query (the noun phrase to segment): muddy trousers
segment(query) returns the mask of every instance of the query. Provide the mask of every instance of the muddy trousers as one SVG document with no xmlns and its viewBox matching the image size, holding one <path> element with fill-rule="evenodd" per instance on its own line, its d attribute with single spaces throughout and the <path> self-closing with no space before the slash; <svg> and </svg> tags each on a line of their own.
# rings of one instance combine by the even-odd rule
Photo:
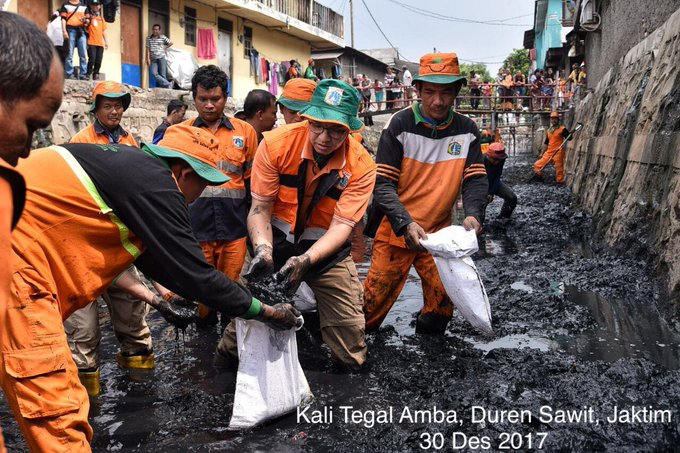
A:
<svg viewBox="0 0 680 453">
<path fill-rule="evenodd" d="M 243 268 L 247 250 L 246 237 L 230 241 L 212 241 L 200 242 L 206 261 L 233 281 L 238 282 Z M 202 319 L 206 319 L 211 315 L 212 309 L 202 304 L 199 304 L 198 314 Z"/>
<path fill-rule="evenodd" d="M 417 252 L 381 241 L 376 239 L 373 244 L 371 263 L 367 277 L 364 283 L 364 309 L 367 331 L 374 331 L 379 328 L 403 289 L 412 264 L 421 278 L 424 304 L 419 314 L 416 326 L 416 332 L 423 333 L 443 334 L 453 313 L 453 304 L 447 295 L 440 278 L 432 256 L 425 252 Z"/>
<path fill-rule="evenodd" d="M 556 183 L 564 183 L 565 179 L 564 172 L 564 166 L 565 156 L 564 149 L 561 149 L 556 155 L 554 151 L 547 150 L 535 163 L 534 166 L 534 171 L 537 175 L 542 176 L 542 172 L 548 161 L 553 154 L 556 156 L 550 161 L 555 165 L 556 179 Z"/>
<path fill-rule="evenodd" d="M 6 399 L 17 421 L 27 445 L 32 452 L 89 452 L 93 432 L 88 422 L 89 402 L 88 396 L 78 377 L 78 370 L 71 356 L 63 326 L 59 305 L 51 289 L 42 288 L 35 282 L 28 283 L 18 271 L 13 275 L 10 300 L 4 310 L 0 330 L 0 380 Z"/>
<path fill-rule="evenodd" d="M 496 196 L 504 200 L 504 201 L 499 214 L 499 218 L 504 219 L 510 218 L 517 204 L 517 197 L 513 190 L 509 186 L 502 182 L 500 182 L 498 189 L 495 195 Z M 484 210 L 482 216 L 482 224 L 484 223 L 486 216 L 486 209 L 487 205 L 485 205 Z"/>
<path fill-rule="evenodd" d="M 308 278 L 304 280 L 311 288 L 316 298 L 321 330 L 322 340 L 330 349 L 333 360 L 340 365 L 352 369 L 359 368 L 366 360 L 367 347 L 365 341 L 364 317 L 362 312 L 363 298 L 363 290 L 353 261 L 348 256 L 322 275 Z M 236 334 L 233 321 L 225 330 L 218 346 L 219 352 L 223 355 L 237 356 Z"/>
<path fill-rule="evenodd" d="M 145 319 L 150 307 L 144 302 L 133 298 L 126 293 L 111 286 L 102 296 L 108 308 L 113 329 L 120 344 L 123 355 L 134 355 L 147 352 L 152 350 L 152 344 L 151 333 Z M 64 327 L 73 358 L 79 370 L 93 369 L 99 367 L 99 347 L 101 340 L 101 333 L 98 316 L 97 301 L 95 301 L 85 307 L 74 312 L 64 323 Z M 140 278 L 140 274 L 135 267 L 130 268 L 134 275 Z"/>
</svg>

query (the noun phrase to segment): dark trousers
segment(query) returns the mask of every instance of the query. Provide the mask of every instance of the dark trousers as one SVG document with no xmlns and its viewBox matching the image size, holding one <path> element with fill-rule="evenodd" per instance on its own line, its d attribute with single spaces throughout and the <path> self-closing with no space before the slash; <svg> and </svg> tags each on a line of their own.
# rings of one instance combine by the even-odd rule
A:
<svg viewBox="0 0 680 453">
<path fill-rule="evenodd" d="M 504 202 L 499 215 L 499 218 L 510 218 L 517 204 L 517 197 L 513 190 L 509 186 L 502 182 L 500 182 L 499 189 L 495 195 L 504 200 Z M 486 216 L 486 205 L 485 205 L 482 218 L 482 222 L 483 224 Z"/>
<path fill-rule="evenodd" d="M 481 96 L 481 90 L 479 89 L 474 89 L 474 88 L 470 90 L 470 95 L 473 96 L 470 101 L 472 110 L 473 109 L 477 109 L 479 105 L 480 100 L 479 96 Z"/>
<path fill-rule="evenodd" d="M 103 46 L 97 46 L 89 45 L 88 48 L 88 63 L 87 74 L 94 79 L 98 76 L 103 58 L 104 48 Z"/>
</svg>

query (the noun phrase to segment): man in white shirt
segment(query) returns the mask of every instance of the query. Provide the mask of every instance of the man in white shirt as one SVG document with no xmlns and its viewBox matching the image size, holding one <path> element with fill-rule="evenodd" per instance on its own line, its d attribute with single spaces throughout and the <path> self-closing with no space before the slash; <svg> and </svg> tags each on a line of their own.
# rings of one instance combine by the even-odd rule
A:
<svg viewBox="0 0 680 453">
<path fill-rule="evenodd" d="M 413 78 L 411 73 L 406 65 L 402 65 L 403 75 L 402 77 L 403 83 L 406 87 L 404 93 L 404 98 L 405 100 L 404 105 L 406 106 L 410 105 L 411 101 L 413 97 L 413 89 L 412 84 Z"/>
</svg>

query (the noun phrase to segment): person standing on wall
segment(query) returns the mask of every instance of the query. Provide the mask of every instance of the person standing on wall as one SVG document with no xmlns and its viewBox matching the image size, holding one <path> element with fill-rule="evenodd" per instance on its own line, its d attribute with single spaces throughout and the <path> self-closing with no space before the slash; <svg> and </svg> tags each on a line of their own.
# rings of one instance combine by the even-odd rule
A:
<svg viewBox="0 0 680 453">
<path fill-rule="evenodd" d="M 108 49 L 108 45 L 106 35 L 106 30 L 107 26 L 105 21 L 101 14 L 101 0 L 91 0 L 90 4 L 91 14 L 90 23 L 88 27 L 88 38 L 87 42 L 88 62 L 87 72 L 84 77 L 88 79 L 91 77 L 94 81 L 98 79 L 103 57 L 104 50 Z"/>
<path fill-rule="evenodd" d="M 79 74 L 80 79 L 85 79 L 87 71 L 87 39 L 86 30 L 90 22 L 90 12 L 85 1 L 77 0 L 68 0 L 62 4 L 59 10 L 62 21 L 62 32 L 64 39 L 64 46 L 68 45 L 68 52 L 65 63 L 66 78 L 71 79 L 75 78 L 75 73 L 73 65 L 73 57 L 75 49 L 77 46 L 79 59 Z"/>
<path fill-rule="evenodd" d="M 174 44 L 166 36 L 161 34 L 161 26 L 155 23 L 152 28 L 152 34 L 146 38 L 146 63 L 158 86 L 162 88 L 171 88 L 172 84 L 167 78 L 167 71 L 166 50 Z"/>
<path fill-rule="evenodd" d="M 180 100 L 176 99 L 172 99 L 168 104 L 166 110 L 167 115 L 162 122 L 154 131 L 152 142 L 153 144 L 157 144 L 163 137 L 168 127 L 183 121 L 187 110 L 187 104 Z"/>
</svg>

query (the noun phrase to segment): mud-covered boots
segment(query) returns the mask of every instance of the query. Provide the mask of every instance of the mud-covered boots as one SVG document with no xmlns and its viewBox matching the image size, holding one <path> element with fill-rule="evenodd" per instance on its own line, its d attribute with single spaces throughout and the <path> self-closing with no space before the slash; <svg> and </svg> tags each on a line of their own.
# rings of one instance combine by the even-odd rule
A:
<svg viewBox="0 0 680 453">
<path fill-rule="evenodd" d="M 433 313 L 428 313 L 424 314 L 420 313 L 417 318 L 416 323 L 415 331 L 417 334 L 444 335 L 449 321 L 449 318 Z"/>
<path fill-rule="evenodd" d="M 138 369 L 153 369 L 155 366 L 155 357 L 153 351 L 149 350 L 145 350 L 135 353 L 129 353 L 120 351 L 116 353 L 116 360 L 121 368 Z"/>
<path fill-rule="evenodd" d="M 97 397 L 100 393 L 100 373 L 99 368 L 90 368 L 88 369 L 78 370 L 78 376 L 82 385 L 84 386 L 87 392 L 90 397 Z"/>
</svg>

